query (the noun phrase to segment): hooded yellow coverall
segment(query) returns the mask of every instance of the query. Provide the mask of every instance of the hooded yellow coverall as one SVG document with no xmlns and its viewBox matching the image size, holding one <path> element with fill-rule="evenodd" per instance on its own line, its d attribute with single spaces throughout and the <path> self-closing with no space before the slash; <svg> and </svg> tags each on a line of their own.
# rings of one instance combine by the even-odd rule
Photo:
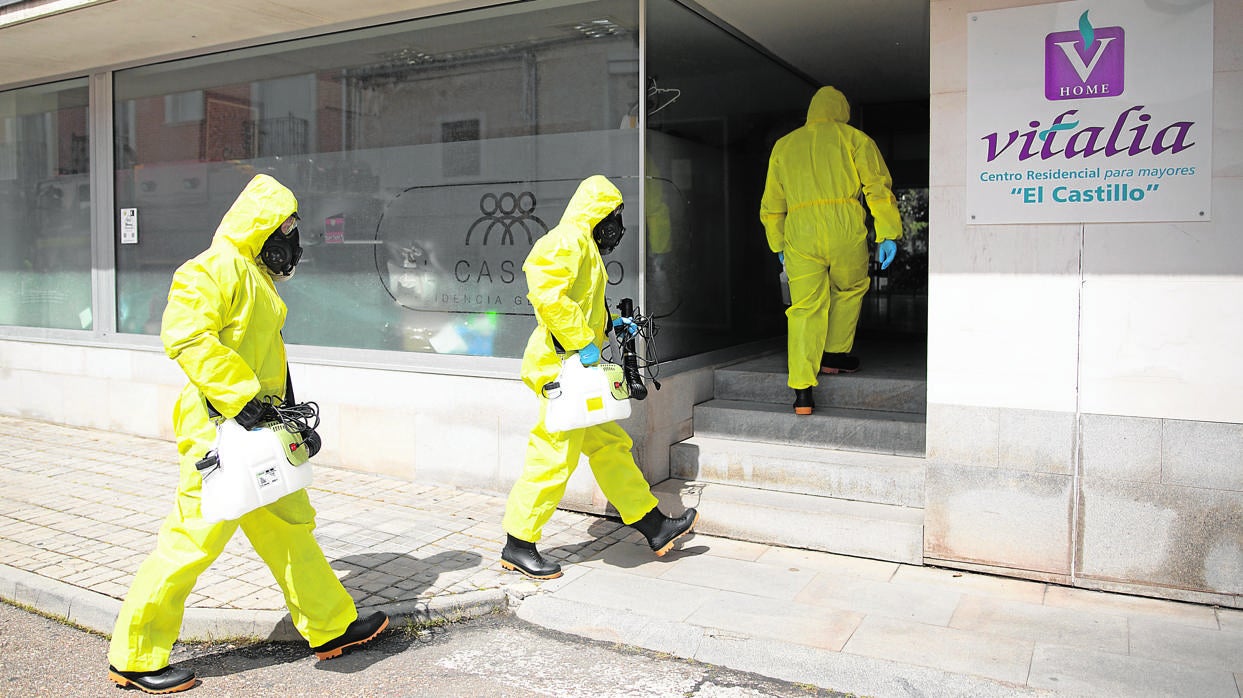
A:
<svg viewBox="0 0 1243 698">
<path fill-rule="evenodd" d="M 120 671 L 152 671 L 168 666 L 170 650 L 179 633 L 186 600 L 200 574 L 217 558 L 239 525 L 282 588 L 294 625 L 312 647 L 339 637 L 357 617 L 355 605 L 328 563 L 312 533 L 315 513 L 303 489 L 232 521 L 208 523 L 200 517 L 202 479 L 194 465 L 214 445 L 216 430 L 207 412 L 206 399 L 223 415 L 234 416 L 253 396 L 283 396 L 286 385 L 286 353 L 280 334 L 287 310 L 270 277 L 256 258 L 266 238 L 298 208 L 294 193 L 266 174 L 255 176 L 222 219 L 209 248 L 181 266 L 174 275 L 160 333 L 167 355 L 177 361 L 189 379 L 174 408 L 173 418 L 180 456 L 180 477 L 174 508 L 160 528 L 156 549 L 141 565 L 118 615 L 109 650 L 109 662 Z"/>
<path fill-rule="evenodd" d="M 844 96 L 833 87 L 821 87 L 810 102 L 806 124 L 778 140 L 772 151 L 759 214 L 772 252 L 784 252 L 792 305 L 786 311 L 788 322 L 788 385 L 796 390 L 816 385 L 822 353 L 848 353 L 852 348 L 863 296 L 869 288 L 867 234 L 864 209 L 858 198 L 861 190 L 874 217 L 877 242 L 902 237 L 902 226 L 889 172 L 872 138 L 848 124 L 849 106 Z"/>
<path fill-rule="evenodd" d="M 562 362 L 554 344 L 554 336 L 564 349 L 574 351 L 592 343 L 603 348 L 610 319 L 605 302 L 607 279 L 604 263 L 592 235 L 593 227 L 623 203 L 620 191 L 606 178 L 597 174 L 581 182 L 558 225 L 535 243 L 523 266 L 537 323 L 525 349 L 521 371 L 524 383 L 540 397 L 540 418 L 529 434 L 524 471 L 509 493 L 503 527 L 508 534 L 531 543 L 539 541 L 543 527 L 551 517 L 582 454 L 586 454 L 598 485 L 627 525 L 636 522 L 659 504 L 631 455 L 632 439 L 614 422 L 560 432 L 550 432 L 544 424 L 548 401 L 540 389 L 558 376 Z M 579 361 L 577 356 L 569 353 L 564 360 Z"/>
</svg>

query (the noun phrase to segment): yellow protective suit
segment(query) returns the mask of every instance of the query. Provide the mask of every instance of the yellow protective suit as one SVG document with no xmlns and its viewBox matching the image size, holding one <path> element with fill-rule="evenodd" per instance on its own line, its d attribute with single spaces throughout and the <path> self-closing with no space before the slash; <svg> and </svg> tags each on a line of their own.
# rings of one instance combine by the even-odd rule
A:
<svg viewBox="0 0 1243 698">
<path fill-rule="evenodd" d="M 253 178 L 220 222 L 209 249 L 183 264 L 174 275 L 160 333 L 167 355 L 177 361 L 189 379 L 174 408 L 173 418 L 180 456 L 180 476 L 175 505 L 160 529 L 156 549 L 141 565 L 122 606 L 110 641 L 109 662 L 120 671 L 153 671 L 168 665 L 170 650 L 179 633 L 186 600 L 199 577 L 219 555 L 239 525 L 282 588 L 294 625 L 312 647 L 339 637 L 357 617 L 355 605 L 329 565 L 313 535 L 315 513 L 304 489 L 232 521 L 208 523 L 200 515 L 202 480 L 194 465 L 215 443 L 215 426 L 209 419 L 205 399 L 226 416 L 234 416 L 253 396 L 284 396 L 287 369 L 284 345 L 280 336 L 287 310 L 257 255 L 267 237 L 298 208 L 293 192 L 265 174 Z"/>
<path fill-rule="evenodd" d="M 521 371 L 524 383 L 540 397 L 540 419 L 529 434 L 524 471 L 509 493 L 503 528 L 511 536 L 533 543 L 539 541 L 543 527 L 551 517 L 582 454 L 586 454 L 599 487 L 627 525 L 636 522 L 658 504 L 631 453 L 632 439 L 614 422 L 562 432 L 551 432 L 544 426 L 547 402 L 540 389 L 559 375 L 561 360 L 553 340 L 571 352 L 592 343 L 603 348 L 610 319 L 605 302 L 607 279 L 604 263 L 592 236 L 592 228 L 622 203 L 620 191 L 606 178 L 596 174 L 580 183 L 558 225 L 535 243 L 523 266 L 537 323 L 525 349 Z M 567 353 L 564 360 L 579 361 L 577 354 Z"/>
<path fill-rule="evenodd" d="M 874 218 L 877 241 L 902 237 L 902 226 L 889 172 L 872 138 L 848 124 L 849 106 L 844 96 L 833 87 L 821 87 L 810 102 L 806 124 L 778 140 L 771 153 L 765 189 L 761 201 L 760 216 L 771 251 L 784 253 L 792 303 L 788 310 L 788 386 L 799 389 L 816 385 L 822 352 L 843 353 L 851 351 L 863 297 L 869 287 L 867 234 L 864 209 L 858 198 L 861 190 Z"/>
</svg>

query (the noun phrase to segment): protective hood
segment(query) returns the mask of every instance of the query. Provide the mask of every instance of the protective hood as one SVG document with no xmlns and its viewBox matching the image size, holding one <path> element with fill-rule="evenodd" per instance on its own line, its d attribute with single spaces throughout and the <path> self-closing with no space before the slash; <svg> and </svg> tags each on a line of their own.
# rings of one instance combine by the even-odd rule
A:
<svg viewBox="0 0 1243 698">
<path fill-rule="evenodd" d="M 571 225 L 590 238 L 593 227 L 623 203 L 622 195 L 615 185 L 602 175 L 594 175 L 581 182 L 568 204 L 560 222 L 561 225 Z"/>
<path fill-rule="evenodd" d="M 268 175 L 261 174 L 253 177 L 224 216 L 213 237 L 213 246 L 223 241 L 238 249 L 243 256 L 252 259 L 257 256 L 267 238 L 291 215 L 297 211 L 297 201 L 292 191 Z"/>
<path fill-rule="evenodd" d="M 620 190 L 604 176 L 594 175 L 582 181 L 568 203 L 559 224 L 536 241 L 523 266 L 528 288 L 527 296 L 535 313 L 537 325 L 526 345 L 521 376 L 532 390 L 539 392 L 548 381 L 554 380 L 560 369 L 557 344 L 563 349 L 573 351 L 592 343 L 599 347 L 605 346 L 605 331 L 609 318 L 605 300 L 608 277 L 605 265 L 592 233 L 593 227 L 624 202 Z"/>
<path fill-rule="evenodd" d="M 162 319 L 161 336 L 166 355 L 177 361 L 189 380 L 174 410 L 174 425 L 183 465 L 189 467 L 208 450 L 215 438 L 215 427 L 207 416 L 207 401 L 224 416 L 234 417 L 252 397 L 283 397 L 286 384 L 286 352 L 280 334 L 288 310 L 257 256 L 266 238 L 297 209 L 297 201 L 290 190 L 266 174 L 253 177 L 221 220 L 210 247 L 181 265 L 174 273 Z"/>
<path fill-rule="evenodd" d="M 807 123 L 822 122 L 840 122 L 845 123 L 849 121 L 850 113 L 849 103 L 843 94 L 835 88 L 830 86 L 826 86 L 819 89 L 813 97 L 808 110 Z"/>
</svg>

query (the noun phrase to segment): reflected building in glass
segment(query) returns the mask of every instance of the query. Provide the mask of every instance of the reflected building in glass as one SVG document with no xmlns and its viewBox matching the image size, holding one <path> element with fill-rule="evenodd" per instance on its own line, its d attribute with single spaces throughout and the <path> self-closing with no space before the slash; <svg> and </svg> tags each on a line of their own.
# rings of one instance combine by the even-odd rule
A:
<svg viewBox="0 0 1243 698">
<path fill-rule="evenodd" d="M 0 325 L 73 330 L 90 330 L 94 327 L 91 276 L 92 262 L 91 231 L 90 144 L 87 82 L 84 78 L 0 92 Z"/>
<path fill-rule="evenodd" d="M 122 70 L 113 75 L 113 133 L 116 207 L 137 209 L 142 238 L 138 244 L 116 243 L 116 320 L 119 333 L 156 334 L 171 271 L 209 244 L 212 227 L 247 180 L 259 171 L 275 176 L 299 195 L 304 258 L 299 283 L 282 288 L 290 308 L 286 341 L 311 346 L 519 357 L 533 321 L 521 267 L 533 241 L 556 224 L 579 180 L 596 173 L 607 175 L 624 193 L 629 234 L 609 259 L 611 306 L 628 297 L 659 322 L 661 359 L 680 358 L 777 334 L 784 330 L 776 289 L 754 264 L 766 252 L 754 211 L 771 142 L 801 115 L 813 85 L 672 0 L 650 0 L 642 27 L 634 0 L 602 0 L 593 2 L 525 3 L 316 37 Z"/>
<path fill-rule="evenodd" d="M 637 3 L 617 1 L 527 4 L 369 29 L 120 71 L 115 76 L 116 205 L 140 210 L 145 243 L 118 247 L 117 323 L 121 332 L 153 332 L 172 268 L 208 244 L 210 227 L 253 173 L 267 172 L 292 188 L 299 197 L 302 239 L 306 250 L 298 283 L 281 288 L 291 309 L 285 335 L 291 343 L 330 347 L 519 357 L 533 322 L 521 266 L 534 241 L 556 224 L 578 181 L 596 172 L 611 177 L 637 212 L 639 133 L 616 127 L 639 91 Z M 638 295 L 639 236 L 632 236 L 608 259 L 615 297 Z"/>
</svg>

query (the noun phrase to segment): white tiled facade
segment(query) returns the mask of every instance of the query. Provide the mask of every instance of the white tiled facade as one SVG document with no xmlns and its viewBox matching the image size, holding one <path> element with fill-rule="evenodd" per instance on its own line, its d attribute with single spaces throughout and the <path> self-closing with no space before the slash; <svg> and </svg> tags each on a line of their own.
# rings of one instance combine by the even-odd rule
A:
<svg viewBox="0 0 1243 698">
<path fill-rule="evenodd" d="M 966 181 L 967 31 L 970 13 L 1042 3 L 1024 2 L 954 2 L 932 1 L 931 140 L 928 474 L 925 557 L 948 564 L 1097 588 L 1151 594 L 1239 606 L 1243 586 L 1243 488 L 1235 474 L 1243 463 L 1243 364 L 1234 359 L 1243 340 L 1243 237 L 1239 223 L 1243 209 L 1243 7 L 1235 2 L 1214 2 L 1212 222 L 1025 226 L 971 226 L 964 215 Z"/>
</svg>

